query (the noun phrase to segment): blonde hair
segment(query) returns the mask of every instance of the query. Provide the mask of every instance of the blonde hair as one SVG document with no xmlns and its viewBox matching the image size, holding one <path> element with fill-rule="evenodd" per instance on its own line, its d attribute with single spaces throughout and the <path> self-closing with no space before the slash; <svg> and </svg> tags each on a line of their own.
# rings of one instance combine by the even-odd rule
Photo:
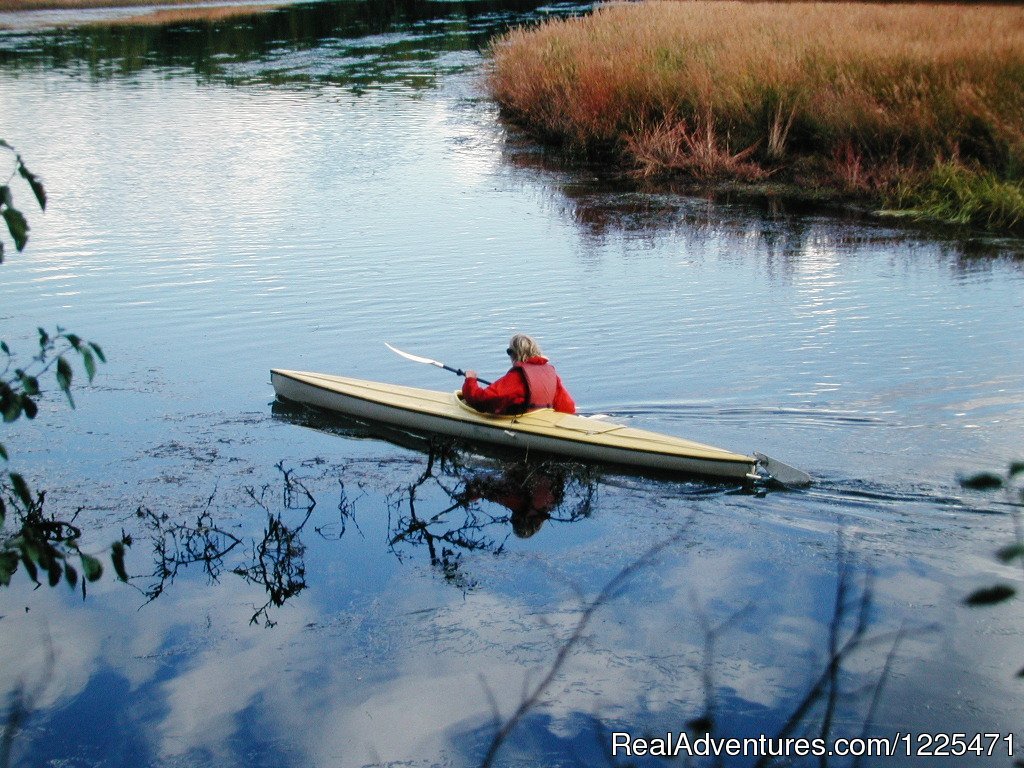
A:
<svg viewBox="0 0 1024 768">
<path fill-rule="evenodd" d="M 521 362 L 536 356 L 543 356 L 541 349 L 535 340 L 529 336 L 524 334 L 516 334 L 511 339 L 509 343 L 509 353 L 515 362 Z"/>
</svg>

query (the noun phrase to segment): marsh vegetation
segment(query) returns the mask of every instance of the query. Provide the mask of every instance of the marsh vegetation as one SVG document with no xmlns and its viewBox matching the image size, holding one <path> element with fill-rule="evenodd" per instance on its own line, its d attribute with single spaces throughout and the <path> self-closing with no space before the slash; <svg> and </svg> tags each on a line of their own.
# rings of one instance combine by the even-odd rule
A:
<svg viewBox="0 0 1024 768">
<path fill-rule="evenodd" d="M 897 208 L 924 217 L 1017 232 L 1024 228 L 1024 19 L 1016 7 L 913 4 L 751 3 L 714 1 L 619 4 L 600 7 L 594 14 L 512 31 L 494 42 L 490 89 L 506 113 L 535 134 L 586 155 L 613 158 L 640 177 L 681 177 L 700 183 L 786 184 L 805 193 L 867 201 L 876 207 Z"/>
</svg>

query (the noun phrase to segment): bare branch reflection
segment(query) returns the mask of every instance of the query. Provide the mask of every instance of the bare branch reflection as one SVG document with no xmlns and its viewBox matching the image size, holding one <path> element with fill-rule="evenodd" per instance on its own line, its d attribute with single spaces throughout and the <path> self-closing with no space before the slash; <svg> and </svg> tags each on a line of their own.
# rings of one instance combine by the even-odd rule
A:
<svg viewBox="0 0 1024 768">
<path fill-rule="evenodd" d="M 265 485 L 259 491 L 247 487 L 244 492 L 252 502 L 265 513 L 267 521 L 260 538 L 249 540 L 249 555 L 241 564 L 226 565 L 226 558 L 245 543 L 244 539 L 217 523 L 211 510 L 217 491 L 210 495 L 194 523 L 171 523 L 167 514 L 159 514 L 141 506 L 137 513 L 149 526 L 156 566 L 148 578 L 152 581 L 143 591 L 149 603 L 161 596 L 182 570 L 192 565 L 202 565 L 210 582 L 217 582 L 225 571 L 241 577 L 248 583 L 264 587 L 268 600 L 255 610 L 250 620 L 253 624 L 262 621 L 267 628 L 276 625 L 269 612 L 271 607 L 279 607 L 306 588 L 305 549 L 300 537 L 316 506 L 316 500 L 300 479 L 280 463 L 276 466 L 282 476 L 281 495 L 281 510 L 276 512 L 271 508 L 271 485 Z M 297 521 L 286 521 L 286 517 L 298 512 Z"/>
<path fill-rule="evenodd" d="M 448 582 L 462 590 L 472 589 L 477 582 L 464 571 L 463 553 L 481 551 L 501 555 L 511 534 L 523 538 L 535 535 L 547 521 L 570 523 L 589 517 L 597 484 L 589 469 L 575 464 L 548 462 L 502 464 L 490 469 L 467 468 L 465 457 L 449 443 L 430 442 L 423 469 L 413 481 L 403 483 L 385 496 L 388 515 L 387 549 L 402 562 L 421 549 Z M 318 504 L 307 478 L 278 462 L 279 482 L 244 488 L 244 497 L 267 521 L 258 537 L 241 533 L 242 523 L 219 520 L 215 508 L 218 490 L 211 493 L 193 520 L 176 522 L 167 515 L 142 506 L 136 511 L 151 539 L 154 567 L 150 574 L 133 578 L 149 582 L 141 590 L 149 603 L 161 596 L 184 570 L 198 565 L 212 584 L 228 572 L 266 591 L 266 602 L 256 607 L 250 621 L 272 628 L 277 623 L 271 613 L 307 588 L 306 547 L 302 538 Z M 312 530 L 325 541 L 340 541 L 352 529 L 361 536 L 357 513 L 358 502 L 365 494 L 363 482 L 355 468 L 316 461 L 318 483 L 334 476 L 338 486 L 337 518 L 325 521 L 321 515 Z"/>
<path fill-rule="evenodd" d="M 838 738 L 868 738 L 873 732 L 876 714 L 900 647 L 908 632 L 903 628 L 893 632 L 873 629 L 873 573 L 857 563 L 840 530 L 837 543 L 835 592 L 831 618 L 826 627 L 821 669 L 781 712 L 781 724 L 775 732 L 753 737 L 761 745 L 754 764 L 760 768 L 794 763 L 794 756 L 785 746 L 787 740 L 804 739 L 826 745 Z M 622 593 L 628 583 L 640 570 L 650 567 L 667 548 L 680 541 L 689 528 L 685 527 L 621 569 L 593 599 L 582 600 L 576 623 L 542 673 L 540 681 L 528 687 L 511 715 L 503 720 L 485 679 L 481 681 L 491 705 L 492 737 L 478 765 L 484 768 L 494 765 L 500 750 L 530 713 L 543 705 L 545 694 L 581 641 L 595 613 Z M 753 604 L 737 609 L 715 623 L 694 596 L 693 614 L 703 639 L 699 672 L 703 701 L 692 702 L 695 715 L 685 723 L 685 735 L 692 748 L 703 739 L 726 739 L 733 735 L 720 732 L 719 699 L 728 697 L 729 689 L 716 684 L 716 646 L 757 607 Z M 880 670 L 867 672 L 862 659 L 853 659 L 879 646 L 888 647 Z M 604 739 L 600 748 L 607 756 L 613 730 L 594 712 L 594 731 Z M 689 766 L 695 754 L 673 753 L 667 734 L 663 751 L 651 750 L 650 755 L 676 759 Z M 708 765 L 727 765 L 723 752 L 707 751 Z M 809 759 L 822 767 L 830 765 L 828 752 L 814 752 Z M 654 724 L 639 722 L 631 725 L 639 732 L 662 734 Z M 612 754 L 607 763 L 613 766 L 633 766 L 633 761 L 619 762 Z M 915 633 L 931 631 L 932 627 L 920 627 Z M 660 739 L 647 739 L 648 748 Z M 852 765 L 861 765 L 860 757 Z"/>
<path fill-rule="evenodd" d="M 432 565 L 440 569 L 446 580 L 462 589 L 471 589 L 475 583 L 461 568 L 461 557 L 464 552 L 481 550 L 501 554 L 511 533 L 523 539 L 535 535 L 546 521 L 575 522 L 590 516 L 596 485 L 591 470 L 581 465 L 554 461 L 509 463 L 494 471 L 466 470 L 459 465 L 459 455 L 448 444 L 433 444 L 428 453 L 427 467 L 418 479 L 389 497 L 389 548 L 401 561 L 408 547 L 426 546 Z M 431 499 L 436 495 L 443 500 L 425 512 L 424 496 Z"/>
</svg>

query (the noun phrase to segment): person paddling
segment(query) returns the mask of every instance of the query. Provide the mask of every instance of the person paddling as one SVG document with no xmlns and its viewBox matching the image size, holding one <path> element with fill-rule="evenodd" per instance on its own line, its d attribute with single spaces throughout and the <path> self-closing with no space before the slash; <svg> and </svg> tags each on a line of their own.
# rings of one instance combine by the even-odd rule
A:
<svg viewBox="0 0 1024 768">
<path fill-rule="evenodd" d="M 524 334 L 516 334 L 512 338 L 506 351 L 513 363 L 512 368 L 502 377 L 484 389 L 479 386 L 476 371 L 466 370 L 462 393 L 464 400 L 478 410 L 499 415 L 518 414 L 542 408 L 552 408 L 559 412 L 572 414 L 576 412 L 575 402 L 564 386 L 559 376 L 534 339 Z"/>
</svg>

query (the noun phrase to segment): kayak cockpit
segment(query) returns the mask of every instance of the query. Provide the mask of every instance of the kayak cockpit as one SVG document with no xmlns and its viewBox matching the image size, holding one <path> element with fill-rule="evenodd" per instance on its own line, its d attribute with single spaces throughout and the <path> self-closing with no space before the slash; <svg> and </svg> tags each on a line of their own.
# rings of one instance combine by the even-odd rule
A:
<svg viewBox="0 0 1024 768">
<path fill-rule="evenodd" d="M 556 413 L 552 408 L 541 408 L 530 410 L 520 414 L 495 414 L 478 410 L 466 402 L 460 390 L 456 390 L 453 394 L 453 398 L 460 408 L 467 412 L 477 416 L 500 422 L 516 423 L 524 417 L 539 413 L 551 414 Z"/>
</svg>

